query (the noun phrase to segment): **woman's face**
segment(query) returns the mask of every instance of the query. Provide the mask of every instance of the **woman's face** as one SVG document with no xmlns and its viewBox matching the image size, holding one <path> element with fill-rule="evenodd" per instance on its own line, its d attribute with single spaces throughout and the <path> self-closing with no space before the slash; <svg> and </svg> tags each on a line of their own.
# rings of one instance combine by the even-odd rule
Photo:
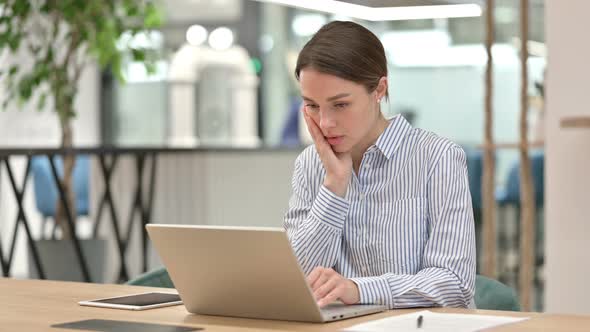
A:
<svg viewBox="0 0 590 332">
<path fill-rule="evenodd" d="M 339 153 L 352 151 L 355 147 L 367 143 L 366 139 L 370 139 L 372 132 L 377 127 L 378 121 L 382 119 L 377 100 L 382 97 L 377 90 L 369 94 L 363 85 L 328 74 L 322 73 L 312 69 L 303 69 L 300 73 L 299 84 L 305 107 L 305 111 L 319 127 L 327 141 L 332 147 L 334 151 Z"/>
</svg>

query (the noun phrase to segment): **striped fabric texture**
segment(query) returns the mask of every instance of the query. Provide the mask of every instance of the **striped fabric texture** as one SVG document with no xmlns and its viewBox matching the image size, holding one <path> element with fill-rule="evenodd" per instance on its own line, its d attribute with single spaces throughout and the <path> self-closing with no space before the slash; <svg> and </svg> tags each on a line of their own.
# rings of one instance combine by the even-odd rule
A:
<svg viewBox="0 0 590 332">
<path fill-rule="evenodd" d="M 358 285 L 362 304 L 384 304 L 391 308 L 443 306 L 452 307 L 469 307 L 473 302 L 476 268 L 474 221 L 468 182 L 465 153 L 460 146 L 427 131 L 412 127 L 401 115 L 396 115 L 378 139 L 364 154 L 358 173 L 353 173 L 345 198 L 338 197 L 323 185 L 325 171 L 314 145 L 307 148 L 296 159 L 292 183 L 293 191 L 284 220 L 284 226 L 296 256 L 306 275 L 319 266 L 332 268 Z"/>
</svg>

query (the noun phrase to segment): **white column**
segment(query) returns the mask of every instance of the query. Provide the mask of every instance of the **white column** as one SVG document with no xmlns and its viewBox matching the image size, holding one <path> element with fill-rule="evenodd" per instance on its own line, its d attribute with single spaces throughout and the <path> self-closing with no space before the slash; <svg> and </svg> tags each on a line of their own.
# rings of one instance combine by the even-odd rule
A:
<svg viewBox="0 0 590 332">
<path fill-rule="evenodd" d="M 590 128 L 584 129 L 560 128 L 560 117 L 571 115 L 590 115 L 590 45 L 588 41 L 588 33 L 590 26 L 587 16 L 590 11 L 590 1 L 578 0 L 565 2 L 561 0 L 547 0 L 545 4 L 546 22 L 546 35 L 548 52 L 546 136 L 546 244 L 546 312 L 590 314 L 590 259 L 588 255 L 590 247 L 590 175 Z"/>
<path fill-rule="evenodd" d="M 270 145 L 275 145 L 280 143 L 281 135 L 281 131 L 288 113 L 290 103 L 288 92 L 289 86 L 287 76 L 294 74 L 287 72 L 287 53 L 288 27 L 285 23 L 287 20 L 287 8 L 284 6 L 266 3 L 261 6 L 262 10 L 261 30 L 263 34 L 272 38 L 273 44 L 272 50 L 264 57 L 263 72 L 263 76 L 261 82 L 263 91 L 265 92 L 262 98 L 262 104 L 264 108 L 263 120 L 264 122 L 264 143 Z"/>
</svg>

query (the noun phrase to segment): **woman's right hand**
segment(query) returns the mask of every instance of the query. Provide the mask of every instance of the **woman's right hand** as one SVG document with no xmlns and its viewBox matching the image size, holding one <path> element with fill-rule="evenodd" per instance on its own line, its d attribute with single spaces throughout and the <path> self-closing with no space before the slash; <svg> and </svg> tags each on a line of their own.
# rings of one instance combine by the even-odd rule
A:
<svg viewBox="0 0 590 332">
<path fill-rule="evenodd" d="M 340 153 L 334 152 L 331 146 L 327 141 L 317 123 L 309 116 L 304 106 L 302 109 L 307 126 L 326 172 L 326 176 L 324 180 L 324 186 L 335 194 L 343 198 L 345 197 L 349 181 L 352 175 L 353 166 L 351 152 L 346 152 Z"/>
</svg>

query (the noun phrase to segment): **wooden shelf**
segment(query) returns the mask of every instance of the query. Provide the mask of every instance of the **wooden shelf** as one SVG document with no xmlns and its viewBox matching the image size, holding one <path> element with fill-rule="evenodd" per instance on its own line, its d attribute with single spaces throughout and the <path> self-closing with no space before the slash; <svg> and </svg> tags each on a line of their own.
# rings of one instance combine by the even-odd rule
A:
<svg viewBox="0 0 590 332">
<path fill-rule="evenodd" d="M 560 126 L 563 128 L 590 128 L 590 115 L 587 115 L 583 116 L 572 116 L 562 117 L 560 122 Z"/>
<path fill-rule="evenodd" d="M 492 149 L 518 149 L 521 147 L 521 143 L 517 142 L 501 142 L 491 145 Z M 544 142 L 542 141 L 533 141 L 528 143 L 528 148 L 543 148 L 544 146 Z M 487 146 L 484 144 L 482 144 L 477 147 L 483 149 Z"/>
</svg>

